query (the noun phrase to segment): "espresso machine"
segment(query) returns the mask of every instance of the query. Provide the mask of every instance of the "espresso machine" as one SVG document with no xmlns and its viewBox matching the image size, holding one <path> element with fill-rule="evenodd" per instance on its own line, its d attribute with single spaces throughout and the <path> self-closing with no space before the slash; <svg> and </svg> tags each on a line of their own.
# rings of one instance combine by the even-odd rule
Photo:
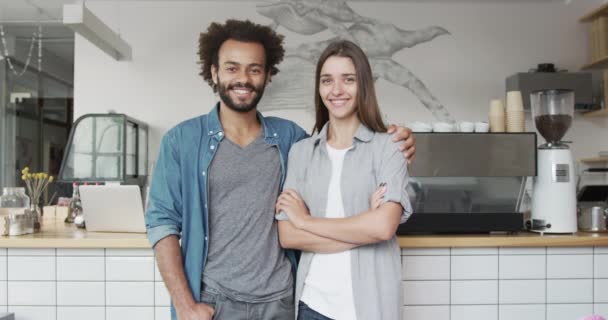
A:
<svg viewBox="0 0 608 320">
<path fill-rule="evenodd" d="M 561 140 L 571 125 L 574 111 L 574 92 L 569 90 L 552 89 L 554 90 L 541 90 L 530 93 L 532 115 L 536 129 L 546 142 L 538 147 L 537 175 L 533 181 L 533 189 L 531 219 L 527 224 L 531 231 L 543 233 L 575 233 L 577 229 L 576 204 L 576 184 L 572 154 L 569 147 Z"/>
<path fill-rule="evenodd" d="M 416 137 L 417 158 L 409 168 L 410 178 L 407 190 L 413 213 L 407 222 L 399 226 L 396 234 L 459 233 L 477 233 L 516 232 L 524 229 L 524 221 L 529 218 L 530 199 L 525 189 L 527 178 L 536 175 L 537 136 L 534 132 L 511 133 L 432 133 L 415 133 Z"/>
</svg>

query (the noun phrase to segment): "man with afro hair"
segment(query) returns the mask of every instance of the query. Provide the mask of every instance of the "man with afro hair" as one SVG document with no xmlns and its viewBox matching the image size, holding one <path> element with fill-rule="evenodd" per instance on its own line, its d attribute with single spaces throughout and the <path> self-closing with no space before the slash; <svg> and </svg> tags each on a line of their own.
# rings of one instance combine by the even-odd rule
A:
<svg viewBox="0 0 608 320">
<path fill-rule="evenodd" d="M 154 249 L 160 272 L 172 299 L 172 319 L 188 320 L 227 319 L 295 319 L 295 308 L 293 294 L 296 253 L 292 251 L 283 251 L 279 243 L 274 213 L 275 203 L 286 176 L 288 153 L 291 145 L 308 136 L 303 129 L 291 121 L 274 117 L 264 117 L 256 108 L 271 77 L 278 72 L 277 66 L 284 57 L 283 37 L 269 27 L 247 21 L 229 20 L 222 24 L 212 23 L 199 39 L 200 74 L 220 97 L 210 113 L 180 123 L 164 135 L 153 175 L 146 215 L 148 238 Z M 414 153 L 414 141 L 408 128 L 392 128 L 399 140 L 405 140 L 404 155 L 410 158 Z"/>
</svg>

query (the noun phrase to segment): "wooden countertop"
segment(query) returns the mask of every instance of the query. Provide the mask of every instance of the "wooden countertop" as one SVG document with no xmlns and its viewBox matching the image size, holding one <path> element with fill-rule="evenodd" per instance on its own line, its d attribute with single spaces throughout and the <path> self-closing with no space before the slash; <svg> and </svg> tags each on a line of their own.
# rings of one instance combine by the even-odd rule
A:
<svg viewBox="0 0 608 320">
<path fill-rule="evenodd" d="M 547 234 L 541 235 L 537 233 L 527 232 L 522 232 L 514 234 L 475 234 L 441 235 L 418 235 L 398 236 L 399 244 L 401 248 L 421 248 L 444 247 L 560 247 L 569 246 L 573 247 L 580 246 L 608 246 L 608 233 L 591 233 L 579 232 L 575 234 Z"/>
<path fill-rule="evenodd" d="M 551 235 L 547 234 L 542 236 L 536 233 L 521 232 L 516 234 L 474 234 L 452 235 L 418 235 L 398 236 L 398 241 L 401 248 L 462 247 L 523 247 L 608 246 L 608 233 L 597 234 L 580 232 L 574 235 Z M 18 236 L 0 236 L 0 248 L 150 248 L 146 235 L 139 233 L 125 233 L 91 232 L 77 228 L 72 224 L 64 224 L 63 220 L 45 216 L 42 225 L 42 232 L 38 233 Z"/>
<path fill-rule="evenodd" d="M 57 218 L 44 216 L 41 226 L 42 231 L 38 233 L 16 236 L 0 236 L 0 248 L 133 248 L 137 249 L 150 248 L 150 246 L 145 233 L 122 233 L 100 232 L 87 232 L 86 230 L 75 227 L 74 224 L 67 224 L 63 222 L 63 218 Z"/>
</svg>

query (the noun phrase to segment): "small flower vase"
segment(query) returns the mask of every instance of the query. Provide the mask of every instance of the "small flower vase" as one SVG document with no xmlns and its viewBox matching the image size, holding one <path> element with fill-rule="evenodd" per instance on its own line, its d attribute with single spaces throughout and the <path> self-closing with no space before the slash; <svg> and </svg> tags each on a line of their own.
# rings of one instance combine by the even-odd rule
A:
<svg viewBox="0 0 608 320">
<path fill-rule="evenodd" d="M 25 211 L 31 222 L 33 230 L 33 233 L 36 233 L 40 231 L 41 225 L 40 223 L 41 219 L 41 213 L 42 211 L 40 207 L 36 204 L 31 204 L 29 209 Z"/>
</svg>

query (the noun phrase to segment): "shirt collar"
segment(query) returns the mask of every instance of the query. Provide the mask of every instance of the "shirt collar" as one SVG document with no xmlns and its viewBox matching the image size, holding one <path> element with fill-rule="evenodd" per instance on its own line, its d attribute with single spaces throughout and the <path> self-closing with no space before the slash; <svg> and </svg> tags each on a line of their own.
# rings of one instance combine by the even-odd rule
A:
<svg viewBox="0 0 608 320">
<path fill-rule="evenodd" d="M 371 141 L 375 133 L 364 125 L 360 124 L 353 138 L 353 143 L 357 140 L 363 142 L 367 142 Z M 328 121 L 322 128 L 320 132 L 315 136 L 315 145 L 319 143 L 320 141 L 325 142 L 327 141 L 327 134 L 329 123 Z"/>
<path fill-rule="evenodd" d="M 219 110 L 220 106 L 219 101 L 212 110 L 208 113 L 207 118 L 207 128 L 208 130 L 207 135 L 218 135 L 223 136 L 223 129 L 219 117 Z M 264 131 L 265 139 L 271 139 L 278 138 L 278 133 L 276 129 L 272 124 L 267 121 L 260 111 L 256 111 L 256 115 L 260 122 Z"/>
</svg>

